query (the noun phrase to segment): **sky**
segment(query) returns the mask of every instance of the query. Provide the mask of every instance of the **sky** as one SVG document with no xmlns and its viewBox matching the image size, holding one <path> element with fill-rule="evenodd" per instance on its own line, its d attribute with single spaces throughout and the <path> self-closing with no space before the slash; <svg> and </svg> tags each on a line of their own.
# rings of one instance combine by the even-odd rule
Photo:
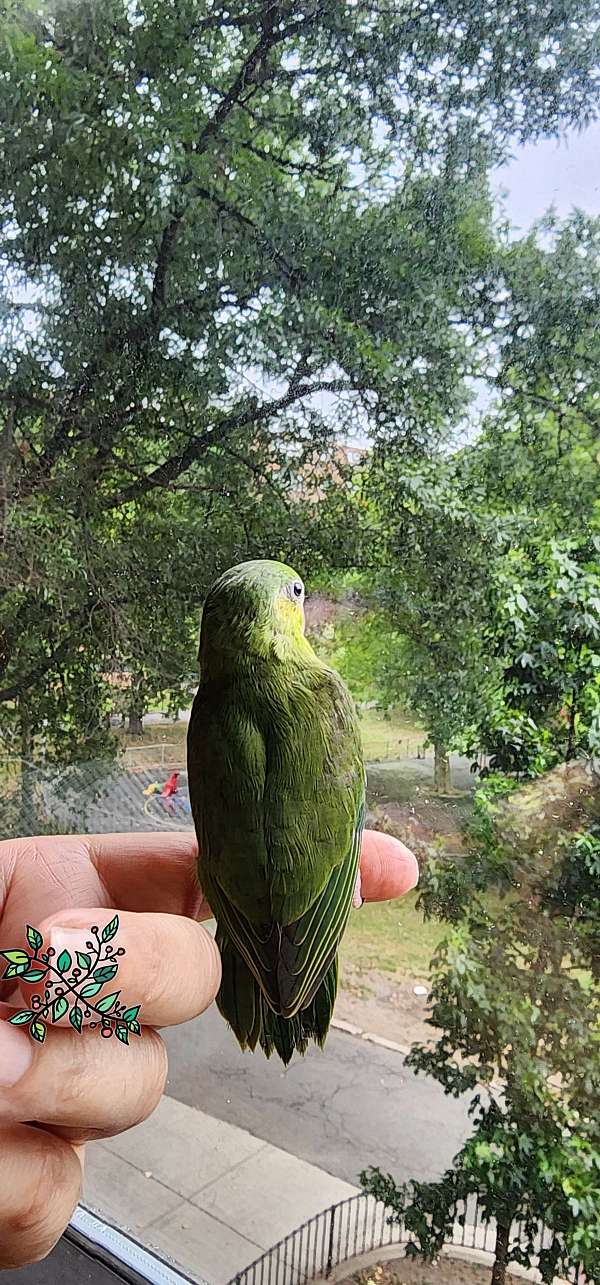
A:
<svg viewBox="0 0 600 1285">
<path fill-rule="evenodd" d="M 514 236 L 523 235 L 552 205 L 560 218 L 566 218 L 576 207 L 591 215 L 600 215 L 600 122 L 581 132 L 571 130 L 559 139 L 547 139 L 515 148 L 512 161 L 495 171 L 492 184 L 500 208 L 512 225 Z M 471 441 L 477 431 L 480 418 L 490 405 L 491 391 L 482 379 L 471 383 L 475 394 L 465 425 L 459 430 L 458 441 Z"/>
<path fill-rule="evenodd" d="M 591 215 L 600 215 L 600 122 L 579 133 L 570 130 L 560 141 L 544 140 L 518 148 L 511 162 L 495 172 L 494 187 L 499 195 L 503 188 L 506 193 L 502 205 L 516 231 L 522 234 L 553 204 L 559 217 L 566 217 L 576 206 Z"/>
</svg>

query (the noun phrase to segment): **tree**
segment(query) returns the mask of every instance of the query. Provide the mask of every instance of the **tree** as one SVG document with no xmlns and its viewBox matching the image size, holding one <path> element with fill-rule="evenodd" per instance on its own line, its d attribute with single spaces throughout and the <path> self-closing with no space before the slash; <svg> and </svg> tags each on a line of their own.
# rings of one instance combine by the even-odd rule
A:
<svg viewBox="0 0 600 1285">
<path fill-rule="evenodd" d="M 482 743 L 492 755 L 492 766 L 532 774 L 576 753 L 596 750 L 599 718 L 600 598 L 598 591 L 599 386 L 596 359 L 598 336 L 595 321 L 600 300 L 600 223 L 577 215 L 561 226 L 547 219 L 545 246 L 531 236 L 507 249 L 503 270 L 507 288 L 498 340 L 501 357 L 496 381 L 501 395 L 486 419 L 480 439 L 462 452 L 463 485 L 478 492 L 486 511 L 503 519 L 511 545 L 500 584 L 494 646 L 503 671 L 502 687 L 481 731 Z"/>
<path fill-rule="evenodd" d="M 578 0 L 568 14 L 522 4 L 451 7 L 431 15 L 328 0 L 299 7 L 285 0 L 209 6 L 197 0 L 65 4 L 12 1 L 2 17 L 2 348 L 0 364 L 0 588 L 0 702 L 8 732 L 21 698 L 45 710 L 59 743 L 65 700 L 77 742 L 101 735 L 107 694 L 100 678 L 108 663 L 130 655 L 142 673 L 147 622 L 157 613 L 156 586 L 169 580 L 167 545 L 151 552 L 141 539 L 131 560 L 124 539 L 173 513 L 167 501 L 187 490 L 210 545 L 225 522 L 234 546 L 257 552 L 277 529 L 277 546 L 295 542 L 284 494 L 286 463 L 328 438 L 326 419 L 350 425 L 369 416 L 377 430 L 414 443 L 431 436 L 461 396 L 460 383 L 473 361 L 463 326 L 490 320 L 486 288 L 489 241 L 479 175 L 484 162 L 501 154 L 509 136 L 532 137 L 571 121 L 581 124 L 596 112 L 592 0 Z M 256 502 L 243 539 L 238 518 L 240 470 Z M 278 488 L 280 498 L 263 526 L 264 500 Z M 138 603 L 130 615 L 126 603 L 135 577 Z M 195 557 L 195 531 L 184 539 Z M 336 399 L 324 412 L 323 393 Z"/>
<path fill-rule="evenodd" d="M 579 1266 L 592 1282 L 600 1272 L 600 1131 L 597 1108 L 600 1079 L 597 1038 L 600 1004 L 600 799 L 597 782 L 583 764 L 571 764 L 526 788 L 497 802 L 480 794 L 476 849 L 462 867 L 429 864 L 421 897 L 426 912 L 438 914 L 452 925 L 436 957 L 432 981 L 430 1022 L 440 1034 L 434 1045 L 414 1045 L 407 1061 L 414 1070 L 432 1075 L 453 1097 L 473 1093 L 470 1110 L 474 1130 L 441 1180 L 400 1189 L 391 1178 L 374 1169 L 361 1175 L 367 1191 L 389 1203 L 416 1238 L 406 1252 L 432 1258 L 449 1236 L 455 1217 L 469 1218 L 469 1202 L 477 1198 L 480 1216 L 497 1224 L 493 1285 L 503 1285 L 509 1263 L 537 1266 L 545 1283 Z M 578 822 L 587 811 L 587 832 L 574 835 L 567 802 L 576 798 Z M 556 797 L 563 798 L 562 818 L 557 825 Z M 551 806 L 539 807 L 546 791 Z M 496 889 L 494 902 L 481 894 Z M 550 1233 L 540 1242 L 540 1225 Z M 496 784 L 506 795 L 507 783 Z"/>
<path fill-rule="evenodd" d="M 422 721 L 434 746 L 434 787 L 443 794 L 451 788 L 448 750 L 476 746 L 478 733 L 500 682 L 500 671 L 493 652 L 493 624 L 495 616 L 495 590 L 504 549 L 501 526 L 461 484 L 460 457 L 438 455 L 411 466 L 395 452 L 375 461 L 368 484 L 379 514 L 383 569 L 379 576 L 379 598 L 396 630 L 396 652 L 387 649 L 379 674 L 389 702 L 396 703 L 401 695 Z"/>
<path fill-rule="evenodd" d="M 548 248 L 529 237 L 501 251 L 499 271 L 507 286 L 493 335 L 501 355 L 496 380 L 500 395 L 477 440 L 413 466 L 395 448 L 374 453 L 372 487 L 383 530 L 381 554 L 399 633 L 396 660 L 389 670 L 392 690 L 406 680 L 410 699 L 439 745 L 437 781 L 447 781 L 445 744 L 487 750 L 494 768 L 531 774 L 597 746 L 600 705 L 600 596 L 598 592 L 598 442 L 600 393 L 595 356 L 598 341 L 596 321 L 600 295 L 599 222 L 575 217 L 562 226 L 546 221 L 554 236 Z"/>
<path fill-rule="evenodd" d="M 215 493 L 212 506 L 195 504 L 195 490 L 162 497 L 160 504 L 151 496 L 145 504 L 79 524 L 68 514 L 44 505 L 46 525 L 40 530 L 40 507 L 36 502 L 15 512 L 11 528 L 13 547 L 10 564 L 15 572 L 15 551 L 33 567 L 28 582 L 5 592 L 0 609 L 7 646 L 20 627 L 30 632 L 16 639 L 13 664 L 6 667 L 4 681 L 9 685 L 17 660 L 33 681 L 19 693 L 17 681 L 5 692 L 1 728 L 7 749 L 30 761 L 34 756 L 33 736 L 45 725 L 46 759 L 67 762 L 115 752 L 108 717 L 122 708 L 127 686 L 122 692 L 109 681 L 115 670 L 135 678 L 140 714 L 148 707 L 148 701 L 163 693 L 180 694 L 196 668 L 200 598 L 225 561 L 244 557 L 247 547 L 242 521 Z M 51 663 L 35 676 L 32 670 L 40 654 L 48 653 Z M 63 631 L 62 642 L 55 643 L 57 630 Z M 130 711 L 131 689 L 124 709 Z M 30 743 L 25 751 L 24 728 Z"/>
<path fill-rule="evenodd" d="M 600 544 L 599 537 L 550 539 L 530 537 L 520 549 L 514 549 L 506 560 L 506 577 L 499 594 L 495 649 L 502 666 L 502 696 L 481 726 L 481 742 L 491 755 L 491 768 L 532 776 L 559 761 L 568 761 L 580 753 L 595 752 L 600 701 Z"/>
<path fill-rule="evenodd" d="M 568 518 L 571 530 L 580 530 L 592 512 L 597 495 L 600 418 L 600 340 L 596 323 L 600 301 L 600 220 L 578 213 L 561 223 L 550 213 L 529 236 L 509 246 L 502 255 L 503 298 L 494 384 L 501 395 L 492 416 L 493 432 L 513 455 L 513 503 L 517 506 L 529 497 L 528 504 L 546 510 L 549 523 Z M 505 489 L 510 461 L 502 467 L 498 451 L 495 465 L 501 464 L 495 479 L 489 478 L 492 491 Z"/>
</svg>

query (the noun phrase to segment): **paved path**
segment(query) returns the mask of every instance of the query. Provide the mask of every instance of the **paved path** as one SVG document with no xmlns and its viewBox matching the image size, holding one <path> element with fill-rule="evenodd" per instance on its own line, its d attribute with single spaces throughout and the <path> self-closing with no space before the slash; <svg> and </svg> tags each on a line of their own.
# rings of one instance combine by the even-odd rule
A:
<svg viewBox="0 0 600 1285">
<path fill-rule="evenodd" d="M 170 717 L 166 719 L 161 711 L 153 711 L 143 715 L 142 722 L 144 726 L 156 724 L 171 726 L 174 720 Z M 179 721 L 185 723 L 189 722 L 191 712 L 191 708 L 179 711 Z"/>
<path fill-rule="evenodd" d="M 213 1285 L 226 1285 L 233 1276 L 308 1218 L 355 1193 L 357 1189 L 248 1133 L 165 1096 L 151 1119 L 120 1136 L 88 1146 L 83 1203 L 192 1276 Z"/>
<path fill-rule="evenodd" d="M 432 1083 L 407 1073 L 401 1054 L 332 1030 L 324 1053 L 314 1053 L 286 1068 L 257 1056 L 243 1056 L 214 1009 L 192 1023 L 165 1033 L 171 1061 L 167 1095 L 150 1120 L 118 1137 L 89 1146 L 83 1201 L 198 1279 L 221 1285 L 305 1220 L 357 1191 L 357 1173 L 364 1164 L 377 1163 L 401 1178 L 437 1176 L 450 1160 L 468 1130 L 465 1109 L 442 1095 Z"/>
<path fill-rule="evenodd" d="M 408 1072 L 401 1054 L 331 1030 L 324 1052 L 314 1049 L 302 1059 L 293 1060 L 287 1069 L 277 1060 L 242 1053 L 214 1007 L 195 1022 L 164 1032 L 169 1052 L 170 1071 L 167 1092 L 179 1100 L 240 1127 L 354 1184 L 362 1167 L 375 1163 L 400 1179 L 436 1177 L 449 1164 L 468 1131 L 466 1104 L 447 1097 L 431 1079 Z"/>
</svg>

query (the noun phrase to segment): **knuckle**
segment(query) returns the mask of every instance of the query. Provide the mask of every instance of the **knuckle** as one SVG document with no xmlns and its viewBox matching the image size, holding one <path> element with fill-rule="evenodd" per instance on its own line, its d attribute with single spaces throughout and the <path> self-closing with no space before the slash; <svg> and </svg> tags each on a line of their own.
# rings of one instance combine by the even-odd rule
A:
<svg viewBox="0 0 600 1285">
<path fill-rule="evenodd" d="M 168 1070 L 168 1059 L 167 1050 L 163 1040 L 157 1032 L 151 1031 L 146 1034 L 150 1036 L 151 1062 L 150 1095 L 153 1103 L 149 1110 L 153 1110 L 163 1093 L 166 1082 Z"/>
<path fill-rule="evenodd" d="M 151 1010 L 157 1006 L 165 1004 L 168 1000 L 172 985 L 172 970 L 160 965 L 164 954 L 164 936 L 162 927 L 158 916 L 147 916 L 144 981 L 145 992 L 143 1008 Z"/>
</svg>

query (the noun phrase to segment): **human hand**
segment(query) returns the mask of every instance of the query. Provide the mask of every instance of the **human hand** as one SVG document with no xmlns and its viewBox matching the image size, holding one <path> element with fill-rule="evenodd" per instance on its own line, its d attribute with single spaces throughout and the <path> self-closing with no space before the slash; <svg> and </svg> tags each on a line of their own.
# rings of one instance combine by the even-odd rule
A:
<svg viewBox="0 0 600 1285">
<path fill-rule="evenodd" d="M 100 1040 L 96 1031 L 75 1032 L 67 1022 L 48 1026 L 44 1045 L 34 1043 L 27 1030 L 8 1023 L 11 1012 L 29 1006 L 36 986 L 0 983 L 0 1006 L 0 1268 L 19 1267 L 45 1257 L 62 1233 L 80 1196 L 85 1141 L 119 1133 L 149 1117 L 161 1098 L 167 1074 L 167 1051 L 156 1029 L 190 1020 L 206 1009 L 216 995 L 220 980 L 220 963 L 215 942 L 199 921 L 211 917 L 195 878 L 197 849 L 193 832 L 122 834 L 87 836 L 45 836 L 0 842 L 0 949 L 19 948 L 25 941 L 25 924 L 35 926 L 56 950 L 84 950 L 92 923 L 102 926 L 119 913 L 118 943 L 126 949 L 119 968 L 120 999 L 139 1006 L 144 1035 L 125 1048 L 116 1039 Z M 374 832 L 364 832 L 361 859 L 362 895 L 366 901 L 386 900 L 407 893 L 418 881 L 416 858 L 398 841 Z"/>
</svg>

